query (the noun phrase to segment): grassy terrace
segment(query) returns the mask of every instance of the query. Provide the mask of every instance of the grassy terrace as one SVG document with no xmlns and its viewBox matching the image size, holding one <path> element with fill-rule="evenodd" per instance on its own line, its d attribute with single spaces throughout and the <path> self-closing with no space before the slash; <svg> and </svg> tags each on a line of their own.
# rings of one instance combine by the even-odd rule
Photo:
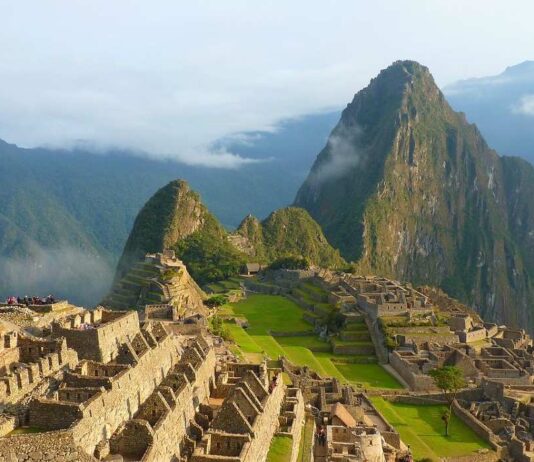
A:
<svg viewBox="0 0 534 462">
<path fill-rule="evenodd" d="M 309 416 L 307 416 L 302 432 L 299 448 L 299 454 L 298 452 L 297 462 L 310 462 L 311 458 L 311 448 L 313 444 L 314 434 L 314 420 Z"/>
<path fill-rule="evenodd" d="M 292 444 L 293 440 L 289 437 L 285 436 L 274 436 L 271 442 L 270 448 L 267 457 L 267 462 L 290 462 L 291 458 L 292 448 Z"/>
<path fill-rule="evenodd" d="M 362 364 L 377 359 L 347 355 L 337 355 L 332 353 L 330 344 L 324 341 L 314 334 L 311 325 L 303 319 L 304 310 L 290 300 L 282 296 L 264 295 L 253 295 L 239 302 L 223 306 L 219 311 L 219 315 L 247 319 L 249 327 L 245 329 L 232 322 L 226 322 L 229 333 L 245 357 L 251 360 L 259 360 L 264 354 L 274 360 L 281 356 L 285 356 L 294 364 L 308 366 L 323 376 L 333 376 L 341 381 L 369 388 L 403 388 L 386 370 L 376 363 Z"/>
<path fill-rule="evenodd" d="M 445 407 L 438 405 L 414 405 L 389 402 L 380 397 L 372 398 L 373 403 L 388 421 L 392 425 L 396 428 L 404 442 L 409 445 L 416 459 L 425 457 L 437 461 L 442 457 L 453 457 L 469 455 L 482 448 L 490 448 L 490 446 L 454 415 L 450 424 L 450 436 L 444 437 L 444 426 L 441 416 Z"/>
</svg>

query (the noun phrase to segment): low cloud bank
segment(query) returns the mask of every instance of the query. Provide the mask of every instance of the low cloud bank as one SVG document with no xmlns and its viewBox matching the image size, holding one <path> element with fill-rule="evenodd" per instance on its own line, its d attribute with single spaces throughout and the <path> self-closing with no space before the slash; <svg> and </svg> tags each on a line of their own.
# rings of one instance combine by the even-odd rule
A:
<svg viewBox="0 0 534 462">
<path fill-rule="evenodd" d="M 327 144 L 327 156 L 313 172 L 311 179 L 316 186 L 324 182 L 334 180 L 346 173 L 346 171 L 358 165 L 362 159 L 362 152 L 358 145 L 361 134 L 361 128 L 354 126 L 348 127 L 341 122 L 330 137 Z"/>
<path fill-rule="evenodd" d="M 38 248 L 32 257 L 14 258 L 3 258 L 0 264 L 0 297 L 3 298 L 11 295 L 20 296 L 45 296 L 52 293 L 56 298 L 66 299 L 75 304 L 91 307 L 97 304 L 109 290 L 113 276 L 113 269 L 110 263 L 97 256 L 84 254 L 79 250 L 70 248 L 56 249 Z"/>
<path fill-rule="evenodd" d="M 519 101 L 513 108 L 513 112 L 519 114 L 534 116 L 534 94 L 528 94 L 521 97 Z"/>
</svg>

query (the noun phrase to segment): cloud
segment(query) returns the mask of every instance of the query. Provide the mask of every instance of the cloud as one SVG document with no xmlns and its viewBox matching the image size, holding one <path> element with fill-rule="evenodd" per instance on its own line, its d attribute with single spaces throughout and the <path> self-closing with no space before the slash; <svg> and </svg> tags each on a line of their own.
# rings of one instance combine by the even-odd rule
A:
<svg viewBox="0 0 534 462">
<path fill-rule="evenodd" d="M 521 114 L 530 116 L 534 116 L 534 94 L 528 94 L 522 96 L 519 100 L 512 108 L 512 112 L 517 114 Z"/>
<path fill-rule="evenodd" d="M 186 155 L 180 160 L 187 164 L 213 168 L 230 169 L 236 169 L 245 165 L 251 164 L 264 163 L 273 159 L 271 158 L 265 158 L 259 159 L 243 157 L 230 151 L 224 147 L 219 147 L 211 146 L 197 149 L 190 155 Z M 161 157 L 172 159 L 176 157 L 169 155 Z"/>
<path fill-rule="evenodd" d="M 110 147 L 137 151 L 144 155 L 176 159 L 191 164 L 234 167 L 250 161 L 230 153 L 208 148 L 217 140 L 234 132 L 268 130 L 279 120 L 343 105 L 379 71 L 397 59 L 411 57 L 429 66 L 439 81 L 450 81 L 476 74 L 486 74 L 524 58 L 530 53 L 531 18 L 534 13 L 534 5 L 523 6 L 524 14 L 509 24 L 502 24 L 509 5 L 503 4 L 487 9 L 483 0 L 430 2 L 423 7 L 415 0 L 365 2 L 360 0 L 342 2 L 334 8 L 327 2 L 296 0 L 292 2 L 192 2 L 125 0 L 104 1 L 20 0 L 3 9 L 0 46 L 0 138 L 24 146 L 70 147 L 89 142 L 102 151 Z M 376 34 L 376 18 L 380 18 L 382 34 Z M 472 49 L 479 50 L 474 64 Z M 417 32 L 405 35 L 407 29 Z M 473 35 L 473 23 L 478 33 Z"/>
<path fill-rule="evenodd" d="M 58 298 L 65 298 L 73 303 L 89 307 L 97 304 L 108 291 L 113 277 L 114 271 L 110 264 L 99 257 L 84 253 L 77 249 L 70 248 L 54 249 L 48 249 L 41 247 L 35 247 L 33 254 L 27 257 L 15 258 L 4 258 L 0 267 L 0 294 L 2 298 L 10 295 L 23 296 L 45 296 L 51 293 Z"/>
<path fill-rule="evenodd" d="M 311 183 L 316 186 L 324 182 L 333 180 L 343 175 L 352 168 L 357 166 L 362 159 L 363 152 L 358 146 L 361 133 L 361 128 L 357 126 L 348 127 L 341 121 L 329 138 L 326 146 L 327 154 L 312 172 L 310 178 Z"/>
</svg>

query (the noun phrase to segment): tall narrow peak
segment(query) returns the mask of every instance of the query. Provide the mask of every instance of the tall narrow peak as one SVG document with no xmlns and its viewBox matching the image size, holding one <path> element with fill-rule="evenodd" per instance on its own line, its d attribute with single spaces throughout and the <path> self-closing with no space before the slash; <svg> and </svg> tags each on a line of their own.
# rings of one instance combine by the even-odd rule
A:
<svg viewBox="0 0 534 462">
<path fill-rule="evenodd" d="M 399 61 L 384 70 L 354 97 L 346 109 L 296 197 L 295 205 L 305 208 L 322 227 L 328 240 L 348 259 L 355 261 L 360 270 L 415 282 L 439 285 L 455 296 L 479 309 L 489 319 L 517 325 L 532 325 L 532 314 L 529 306 L 533 298 L 531 265 L 527 263 L 533 245 L 518 241 L 518 219 L 521 224 L 521 235 L 534 240 L 534 230 L 530 229 L 534 210 L 524 195 L 525 185 L 516 195 L 510 165 L 529 171 L 516 177 L 530 178 L 531 165 L 507 162 L 490 149 L 475 126 L 467 122 L 463 114 L 453 111 L 436 85 L 427 68 L 411 61 Z"/>
<path fill-rule="evenodd" d="M 369 85 L 354 96 L 353 100 L 343 112 L 339 122 L 332 132 L 325 147 L 318 156 L 308 177 L 297 194 L 295 205 L 305 208 L 322 226 L 328 239 L 347 259 L 356 260 L 362 255 L 363 214 L 365 202 L 374 191 L 382 178 L 387 157 L 391 151 L 400 127 L 419 117 L 421 112 L 426 112 L 420 100 L 427 99 L 437 106 L 446 104 L 428 69 L 414 61 L 398 61 L 380 73 Z M 343 206 L 349 203 L 353 204 L 355 210 L 349 211 Z"/>
</svg>

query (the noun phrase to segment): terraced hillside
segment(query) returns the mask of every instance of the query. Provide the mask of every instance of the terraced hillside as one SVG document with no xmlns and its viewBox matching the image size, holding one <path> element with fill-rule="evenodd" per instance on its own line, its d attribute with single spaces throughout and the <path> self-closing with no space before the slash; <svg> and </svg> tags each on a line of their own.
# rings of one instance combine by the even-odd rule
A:
<svg viewBox="0 0 534 462">
<path fill-rule="evenodd" d="M 333 376 L 341 381 L 368 388 L 403 388 L 396 380 L 378 364 L 366 326 L 362 319 L 345 319 L 337 337 L 331 338 L 321 337 L 316 331 L 316 327 L 335 318 L 338 313 L 334 306 L 328 303 L 326 291 L 309 283 L 303 283 L 288 297 L 277 295 L 254 294 L 239 302 L 225 305 L 219 309 L 219 315 L 224 318 L 228 334 L 236 344 L 237 353 L 242 355 L 248 360 L 260 360 L 266 356 L 274 360 L 284 356 L 296 365 L 307 366 L 313 369 L 322 376 Z M 357 353 L 347 354 L 339 353 L 338 347 L 345 345 L 358 349 Z M 298 305 L 304 300 L 310 309 L 305 309 Z"/>
<path fill-rule="evenodd" d="M 189 275 L 185 266 L 180 260 L 166 258 L 160 254 L 149 256 L 133 265 L 129 271 L 118 281 L 117 280 L 108 296 L 102 301 L 102 305 L 117 309 L 131 309 L 140 308 L 150 304 L 171 304 L 186 311 L 203 311 L 203 294 L 201 290 Z"/>
<path fill-rule="evenodd" d="M 363 316 L 356 313 L 341 313 L 339 308 L 329 301 L 329 292 L 322 288 L 310 282 L 303 282 L 296 287 L 292 289 L 290 297 L 301 307 L 305 309 L 304 317 L 316 327 L 325 326 L 337 334 L 329 339 L 333 353 L 349 355 L 371 357 L 376 360 L 374 347 L 366 325 Z"/>
</svg>

